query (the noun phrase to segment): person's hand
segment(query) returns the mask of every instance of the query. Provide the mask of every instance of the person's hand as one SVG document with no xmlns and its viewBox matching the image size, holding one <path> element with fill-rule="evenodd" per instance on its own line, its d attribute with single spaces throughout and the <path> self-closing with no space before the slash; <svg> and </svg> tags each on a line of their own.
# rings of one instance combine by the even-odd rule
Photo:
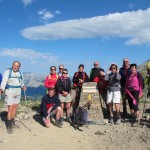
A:
<svg viewBox="0 0 150 150">
<path fill-rule="evenodd" d="M 66 96 L 68 95 L 68 92 L 63 91 L 63 94 L 61 95 Z"/>
<path fill-rule="evenodd" d="M 138 99 L 142 98 L 143 94 L 140 94 L 138 98 L 140 98 Z"/>
<path fill-rule="evenodd" d="M 79 83 L 83 83 L 84 81 L 85 80 L 79 79 Z"/>
<path fill-rule="evenodd" d="M 108 69 L 107 74 L 111 74 L 112 72 L 113 71 L 109 70 Z"/>
<path fill-rule="evenodd" d="M 23 85 L 22 90 L 26 91 L 26 86 L 24 86 Z"/>
</svg>

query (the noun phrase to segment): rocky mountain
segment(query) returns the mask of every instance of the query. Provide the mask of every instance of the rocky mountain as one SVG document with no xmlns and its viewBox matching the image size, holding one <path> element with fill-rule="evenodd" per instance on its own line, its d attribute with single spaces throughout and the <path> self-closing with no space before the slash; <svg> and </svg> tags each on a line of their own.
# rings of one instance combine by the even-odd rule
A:
<svg viewBox="0 0 150 150">
<path fill-rule="evenodd" d="M 27 88 L 26 94 L 29 99 L 33 99 L 38 100 L 36 99 L 41 99 L 41 98 L 46 92 L 46 90 L 44 86 L 44 81 L 46 77 L 46 76 L 39 74 L 33 74 L 29 72 L 26 73 L 26 72 L 23 73 L 24 81 L 24 82 Z"/>
<path fill-rule="evenodd" d="M 150 57 L 148 60 L 138 66 L 138 71 L 143 75 L 141 76 L 145 77 L 147 73 L 146 65 L 147 67 L 147 62 L 150 61 Z"/>
</svg>

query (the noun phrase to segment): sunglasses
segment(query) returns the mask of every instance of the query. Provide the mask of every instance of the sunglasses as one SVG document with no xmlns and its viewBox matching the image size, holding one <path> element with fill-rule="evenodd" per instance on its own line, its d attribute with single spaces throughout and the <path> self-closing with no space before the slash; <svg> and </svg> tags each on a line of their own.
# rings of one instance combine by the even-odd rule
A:
<svg viewBox="0 0 150 150">
<path fill-rule="evenodd" d="M 55 69 L 50 69 L 53 70 L 57 70 Z"/>
<path fill-rule="evenodd" d="M 115 70 L 117 68 L 112 68 L 110 69 Z"/>
<path fill-rule="evenodd" d="M 63 74 L 67 74 L 69 73 L 63 72 Z"/>
<path fill-rule="evenodd" d="M 61 69 L 65 69 L 63 68 L 58 68 Z"/>
</svg>

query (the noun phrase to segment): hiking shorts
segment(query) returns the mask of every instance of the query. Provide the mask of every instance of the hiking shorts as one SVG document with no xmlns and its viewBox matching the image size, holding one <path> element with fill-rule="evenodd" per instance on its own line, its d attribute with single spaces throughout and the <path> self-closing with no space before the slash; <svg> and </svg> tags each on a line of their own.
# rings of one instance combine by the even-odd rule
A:
<svg viewBox="0 0 150 150">
<path fill-rule="evenodd" d="M 5 101 L 7 105 L 11 105 L 18 104 L 20 103 L 21 95 L 12 96 L 8 95 L 5 95 Z"/>
<path fill-rule="evenodd" d="M 68 103 L 72 101 L 70 93 L 66 96 L 66 97 L 61 95 L 60 93 L 59 95 L 59 99 L 61 103 Z"/>
<path fill-rule="evenodd" d="M 115 103 L 120 103 L 121 95 L 120 91 L 109 92 L 108 90 L 107 95 L 107 104 L 112 102 Z"/>
</svg>

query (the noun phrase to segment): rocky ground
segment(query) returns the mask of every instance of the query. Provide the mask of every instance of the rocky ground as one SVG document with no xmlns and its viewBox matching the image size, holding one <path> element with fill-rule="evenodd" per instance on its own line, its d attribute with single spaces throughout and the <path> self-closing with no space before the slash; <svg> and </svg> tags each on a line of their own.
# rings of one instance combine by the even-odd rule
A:
<svg viewBox="0 0 150 150">
<path fill-rule="evenodd" d="M 42 121 L 41 117 L 36 109 L 31 110 L 30 108 L 24 106 L 20 107 L 16 118 L 17 122 L 20 126 L 20 129 L 15 129 L 13 134 L 8 134 L 6 130 L 5 124 L 6 114 L 6 108 L 1 108 L 0 113 L 1 120 L 0 121 L 0 150 L 42 150 L 40 149 L 46 150 L 50 149 L 55 150 L 77 150 L 75 149 L 84 150 L 135 150 L 133 149 L 140 150 L 150 150 L 150 102 L 146 102 L 145 112 L 141 121 L 141 125 L 133 127 L 131 123 L 128 119 L 122 121 L 122 123 L 118 125 L 112 125 L 107 123 L 108 122 L 107 119 L 104 120 L 106 123 L 105 125 L 87 125 L 80 127 L 83 131 L 76 130 L 66 122 L 65 122 L 62 129 L 56 127 L 52 124 L 50 128 L 44 127 Z M 140 104 L 141 114 L 144 103 Z"/>
</svg>

